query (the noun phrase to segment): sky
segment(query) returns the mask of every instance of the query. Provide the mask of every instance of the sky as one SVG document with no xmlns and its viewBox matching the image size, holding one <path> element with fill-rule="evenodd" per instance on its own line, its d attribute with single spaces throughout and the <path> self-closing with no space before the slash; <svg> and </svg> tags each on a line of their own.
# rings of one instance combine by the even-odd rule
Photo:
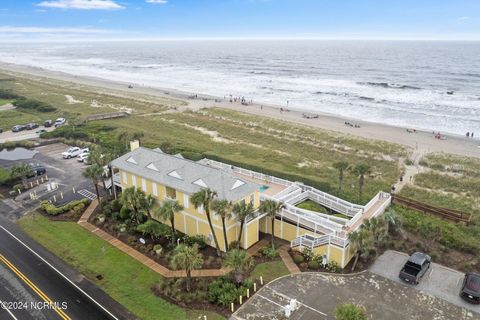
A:
<svg viewBox="0 0 480 320">
<path fill-rule="evenodd" d="M 46 40 L 163 39 L 188 39 L 261 38 L 379 39 L 405 40 L 409 39 L 454 40 L 480 40 L 480 0 L 0 0 L 0 41 Z"/>
</svg>

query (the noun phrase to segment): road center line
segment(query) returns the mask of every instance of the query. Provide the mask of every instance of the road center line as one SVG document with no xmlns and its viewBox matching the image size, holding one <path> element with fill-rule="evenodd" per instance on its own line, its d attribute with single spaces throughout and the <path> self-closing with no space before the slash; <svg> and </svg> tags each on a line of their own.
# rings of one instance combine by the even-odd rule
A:
<svg viewBox="0 0 480 320">
<path fill-rule="evenodd" d="M 71 320 L 71 318 L 61 309 L 55 306 L 53 301 L 42 291 L 27 277 L 19 270 L 7 259 L 2 255 L 0 253 L 0 261 L 1 261 L 12 271 L 26 284 L 43 300 L 48 303 L 52 306 L 54 306 L 53 309 L 62 319 L 67 320 Z"/>
<path fill-rule="evenodd" d="M 112 318 L 115 320 L 120 320 L 115 316 L 103 306 L 92 297 L 85 292 L 84 290 L 79 287 L 71 280 L 57 269 L 45 259 L 27 245 L 4 227 L 0 224 L 0 228 L 31 252 L 56 272 L 68 282 L 84 295 L 99 307 Z"/>
</svg>

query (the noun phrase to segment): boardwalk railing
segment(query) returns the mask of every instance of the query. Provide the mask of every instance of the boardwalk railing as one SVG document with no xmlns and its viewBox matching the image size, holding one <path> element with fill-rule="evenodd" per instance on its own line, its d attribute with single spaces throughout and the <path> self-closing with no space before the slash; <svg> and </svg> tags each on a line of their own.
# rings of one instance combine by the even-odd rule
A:
<svg viewBox="0 0 480 320">
<path fill-rule="evenodd" d="M 460 222 L 468 224 L 471 223 L 472 215 L 467 213 L 456 210 L 432 206 L 418 201 L 397 195 L 393 195 L 392 200 L 393 203 L 408 208 L 421 212 L 430 214 L 446 219 L 456 222 Z"/>
</svg>

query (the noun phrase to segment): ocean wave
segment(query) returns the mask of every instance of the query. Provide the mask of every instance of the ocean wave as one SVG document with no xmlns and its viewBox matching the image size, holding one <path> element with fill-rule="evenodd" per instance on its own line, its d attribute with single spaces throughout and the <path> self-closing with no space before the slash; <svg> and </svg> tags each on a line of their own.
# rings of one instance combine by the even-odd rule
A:
<svg viewBox="0 0 480 320">
<path fill-rule="evenodd" d="M 422 88 L 414 86 L 408 85 L 404 85 L 392 83 L 384 82 L 357 82 L 357 84 L 362 85 L 370 86 L 375 87 L 379 87 L 395 89 L 406 89 L 417 90 L 421 90 Z"/>
</svg>

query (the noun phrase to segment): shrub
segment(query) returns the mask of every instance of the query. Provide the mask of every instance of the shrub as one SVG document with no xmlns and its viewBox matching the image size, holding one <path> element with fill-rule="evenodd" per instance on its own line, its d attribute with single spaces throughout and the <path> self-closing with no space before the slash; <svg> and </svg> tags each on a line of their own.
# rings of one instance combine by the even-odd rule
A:
<svg viewBox="0 0 480 320">
<path fill-rule="evenodd" d="M 185 244 L 189 246 L 194 246 L 192 245 L 197 244 L 199 249 L 205 249 L 207 245 L 207 241 L 205 236 L 201 235 L 190 236 L 186 235 L 182 238 L 182 240 Z"/>
<path fill-rule="evenodd" d="M 119 214 L 120 219 L 124 221 L 127 220 L 129 220 L 131 217 L 131 210 L 128 208 L 124 206 L 122 207 L 121 208 Z"/>
<path fill-rule="evenodd" d="M 320 264 L 317 261 L 313 260 L 308 263 L 308 268 L 314 270 L 320 269 L 319 268 Z"/>
<path fill-rule="evenodd" d="M 335 310 L 335 316 L 337 320 L 367 320 L 367 317 L 364 308 L 351 303 L 347 303 L 345 304 L 339 305 Z"/>
<path fill-rule="evenodd" d="M 240 295 L 244 295 L 247 288 L 242 285 L 238 287 L 227 277 L 221 277 L 209 284 L 208 295 L 208 300 L 213 303 L 224 306 L 228 306 L 232 302 L 236 301 Z"/>
<path fill-rule="evenodd" d="M 90 201 L 85 198 L 77 201 L 73 201 L 61 207 L 56 207 L 51 203 L 47 201 L 42 201 L 40 206 L 41 210 L 42 210 L 48 214 L 51 215 L 55 216 L 69 211 L 73 211 L 75 207 L 80 208 L 80 206 L 82 206 L 82 210 Z"/>
<path fill-rule="evenodd" d="M 57 111 L 56 110 L 56 108 L 50 105 L 37 100 L 28 99 L 21 97 L 23 98 L 19 98 L 15 101 L 12 103 L 20 110 L 33 110 L 44 113 Z"/>
<path fill-rule="evenodd" d="M 268 246 L 269 247 L 264 247 L 259 250 L 260 253 L 267 258 L 271 260 L 272 260 L 278 256 L 278 252 L 277 250 L 272 248 Z"/>
<path fill-rule="evenodd" d="M 228 246 L 229 249 L 231 250 L 237 248 L 239 246 L 239 242 L 236 240 L 232 241 L 231 241 Z"/>
<path fill-rule="evenodd" d="M 302 256 L 303 256 L 306 262 L 312 261 L 312 260 L 314 257 L 314 253 L 308 248 L 304 248 L 302 252 Z"/>
<path fill-rule="evenodd" d="M 13 186 L 12 189 L 13 191 L 18 192 L 19 189 L 21 193 L 23 191 L 25 190 L 25 189 L 23 184 L 17 184 Z"/>
<path fill-rule="evenodd" d="M 341 270 L 340 266 L 334 261 L 330 261 L 326 266 L 327 271 L 335 273 L 339 273 Z"/>
<path fill-rule="evenodd" d="M 303 255 L 295 255 L 293 258 L 293 260 L 297 265 L 303 263 L 305 259 L 304 259 Z"/>
</svg>

